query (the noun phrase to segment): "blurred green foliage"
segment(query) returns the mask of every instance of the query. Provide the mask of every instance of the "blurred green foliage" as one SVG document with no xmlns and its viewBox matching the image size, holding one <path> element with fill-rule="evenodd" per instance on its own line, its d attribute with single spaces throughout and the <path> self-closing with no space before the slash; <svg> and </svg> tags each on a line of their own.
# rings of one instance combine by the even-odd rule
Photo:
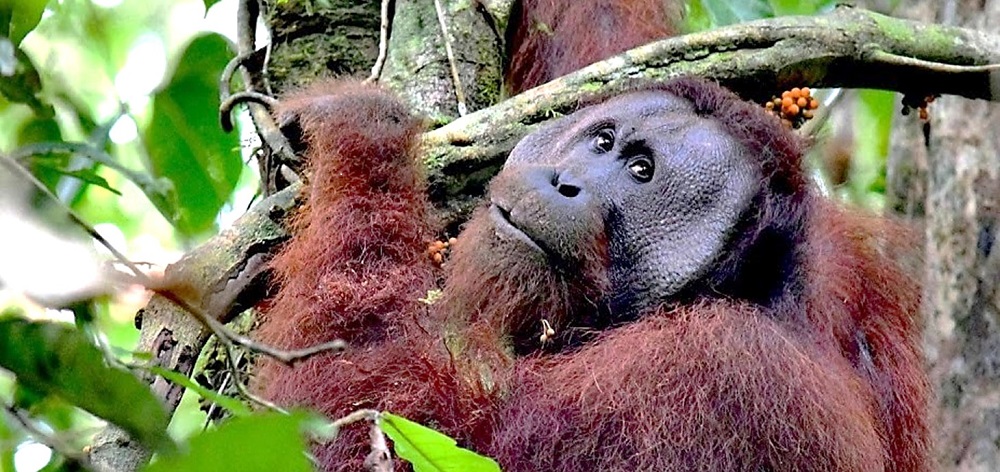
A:
<svg viewBox="0 0 1000 472">
<path fill-rule="evenodd" d="M 218 124 L 218 77 L 233 53 L 227 39 L 211 31 L 230 26 L 207 23 L 205 11 L 219 1 L 187 0 L 0 0 L 0 154 L 18 161 L 89 224 L 109 233 L 117 247 L 137 260 L 169 261 L 186 248 L 216 233 L 226 211 L 234 211 L 236 193 L 253 194 L 257 185 L 244 165 L 238 134 L 223 134 Z M 128 361 L 139 335 L 131 319 L 145 297 L 125 294 L 114 297 L 101 297 L 75 304 L 70 316 L 78 325 L 25 321 L 8 310 L 0 324 L 0 397 L 6 407 L 17 406 L 74 449 L 84 447 L 100 423 L 83 410 L 119 424 L 150 443 L 166 444 L 167 418 L 143 381 L 104 362 L 112 352 Z M 13 470 L 16 449 L 26 441 L 25 431 L 12 425 L 10 416 L 0 411 L 0 471 Z M 35 190 L 31 210 L 57 231 L 72 230 L 63 212 Z M 0 282 L 0 309 L 11 303 L 25 307 L 31 317 L 57 315 L 5 293 Z M 67 465 L 57 454 L 48 468 Z M 217 6 L 236 11 L 232 0 Z M 105 344 L 106 350 L 95 348 L 94 340 Z M 187 432 L 202 429 L 196 426 L 179 428 Z M 29 247 L 25 251 L 46 251 L 44 247 Z M 203 420 L 203 415 L 179 415 Z"/>
</svg>

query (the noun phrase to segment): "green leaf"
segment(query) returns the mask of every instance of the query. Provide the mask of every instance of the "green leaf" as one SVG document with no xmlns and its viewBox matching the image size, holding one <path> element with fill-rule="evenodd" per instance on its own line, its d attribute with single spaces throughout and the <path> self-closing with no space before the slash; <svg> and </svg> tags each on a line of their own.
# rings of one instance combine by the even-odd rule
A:
<svg viewBox="0 0 1000 472">
<path fill-rule="evenodd" d="M 20 442 L 20 438 L 13 429 L 9 427 L 6 421 L 0 421 L 0 471 L 15 471 L 14 454 L 16 450 L 16 445 Z"/>
<path fill-rule="evenodd" d="M 239 144 L 237 135 L 223 133 L 218 122 L 218 80 L 227 62 L 232 55 L 226 41 L 219 35 L 212 34 L 199 37 L 188 46 L 169 84 L 155 95 L 151 122 L 144 132 L 144 138 L 154 175 L 165 178 L 172 182 L 176 193 L 176 208 L 164 207 L 162 201 L 153 203 L 184 234 L 191 235 L 206 231 L 212 227 L 217 213 L 230 196 L 238 181 L 243 166 L 238 150 Z"/>
<path fill-rule="evenodd" d="M 5 23 L 0 26 L 0 35 L 9 37 L 15 46 L 20 44 L 22 40 L 29 32 L 33 30 L 40 20 L 48 0 L 0 0 L 0 22 Z"/>
<path fill-rule="evenodd" d="M 83 182 L 103 188 L 117 195 L 122 196 L 121 192 L 111 186 L 108 181 L 97 173 L 95 168 L 72 169 L 65 169 L 62 165 L 50 166 L 46 164 L 44 160 L 38 159 L 33 159 L 37 166 L 33 166 L 33 172 L 37 170 L 40 171 L 49 170 L 60 175 L 64 175 L 78 179 Z"/>
<path fill-rule="evenodd" d="M 147 385 L 128 372 L 106 366 L 101 352 L 87 340 L 83 333 L 67 325 L 53 323 L 31 322 L 23 319 L 12 318 L 0 320 L 0 361 L 0 366 L 14 373 L 20 385 L 44 395 L 54 395 L 91 413 L 118 425 L 130 433 L 132 437 L 155 450 L 168 451 L 174 446 L 166 434 L 168 418 L 165 410 L 149 389 Z"/>
<path fill-rule="evenodd" d="M 712 28 L 713 24 L 707 8 L 702 0 L 692 0 L 687 2 L 686 1 L 684 18 L 683 31 L 689 33 L 704 31 Z"/>
<path fill-rule="evenodd" d="M 855 139 L 854 157 L 849 178 L 850 187 L 856 203 L 871 208 L 881 206 L 884 187 L 885 165 L 889 150 L 893 119 L 896 112 L 894 92 L 871 90 L 859 90 L 857 94 L 857 98 L 853 128 Z"/>
<path fill-rule="evenodd" d="M 774 16 L 799 15 L 814 15 L 825 11 L 835 6 L 836 0 L 770 0 L 770 5 L 774 12 Z"/>
<path fill-rule="evenodd" d="M 58 162 L 62 162 L 64 166 L 68 163 L 67 159 L 58 160 L 58 155 L 67 154 L 82 157 L 115 170 L 139 187 L 154 205 L 158 208 L 177 208 L 177 199 L 172 181 L 165 178 L 154 178 L 147 174 L 131 170 L 120 163 L 104 151 L 86 143 L 80 143 L 57 141 L 32 143 L 16 149 L 15 156 L 26 156 L 26 160 L 32 163 L 32 169 L 34 173 L 37 167 L 44 167 L 46 161 L 54 159 Z M 49 163 L 50 167 L 58 165 Z"/>
<path fill-rule="evenodd" d="M 219 2 L 219 0 L 203 0 L 204 2 L 206 12 L 215 4 Z"/>
<path fill-rule="evenodd" d="M 455 440 L 441 433 L 391 413 L 383 413 L 379 419 L 379 427 L 394 443 L 395 453 L 412 464 L 415 472 L 473 471 L 484 472 L 500 471 L 500 467 L 494 460 L 457 446 Z"/>
<path fill-rule="evenodd" d="M 739 1 L 723 0 L 692 0 L 695 2 L 700 2 L 712 20 L 712 24 L 717 27 L 765 18 L 773 17 L 774 13 L 770 5 L 767 0 L 743 0 Z"/>
<path fill-rule="evenodd" d="M 58 142 L 62 141 L 62 134 L 57 122 L 54 118 L 41 118 L 34 116 L 22 124 L 17 134 L 16 142 L 19 148 L 15 150 L 15 154 L 26 145 L 43 141 Z M 69 162 L 69 156 L 47 155 L 43 157 L 32 158 L 28 163 L 31 173 L 41 181 L 51 190 L 55 189 L 62 176 L 59 172 L 53 170 L 52 167 L 65 167 Z M 42 159 L 50 162 L 36 162 L 36 159 Z"/>
<path fill-rule="evenodd" d="M 310 472 L 312 468 L 306 454 L 305 442 L 302 436 L 302 425 L 306 418 L 304 414 L 286 415 L 272 412 L 239 418 L 234 418 L 224 423 L 216 429 L 201 434 L 191 439 L 187 453 L 181 455 L 165 456 L 145 468 L 145 472 L 213 472 L 217 471 L 266 472 L 278 471 L 287 472 Z"/>
<path fill-rule="evenodd" d="M 151 366 L 150 371 L 160 376 L 169 381 L 182 386 L 197 393 L 204 398 L 224 408 L 236 416 L 248 416 L 252 414 L 250 408 L 240 401 L 236 399 L 220 394 L 212 390 L 208 389 L 194 381 L 190 378 L 177 372 L 157 366 Z"/>
<path fill-rule="evenodd" d="M 40 118 L 52 118 L 55 114 L 54 107 L 40 100 L 37 95 L 41 92 L 42 87 L 41 78 L 35 66 L 29 57 L 19 48 L 13 49 L 13 57 L 6 53 L 10 44 L 7 38 L 0 37 L 0 93 L 9 100 L 13 102 L 27 104 Z"/>
</svg>

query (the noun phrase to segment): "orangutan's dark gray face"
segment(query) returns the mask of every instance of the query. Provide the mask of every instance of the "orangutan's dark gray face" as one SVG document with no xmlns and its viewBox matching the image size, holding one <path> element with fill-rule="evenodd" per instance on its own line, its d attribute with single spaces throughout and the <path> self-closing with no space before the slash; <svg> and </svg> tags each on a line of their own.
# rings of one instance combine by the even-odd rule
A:
<svg viewBox="0 0 1000 472">
<path fill-rule="evenodd" d="M 747 149 L 710 119 L 697 116 L 688 102 L 662 91 L 645 91 L 627 94 L 567 116 L 526 137 L 513 150 L 504 168 L 490 186 L 490 210 L 498 238 L 543 254 L 555 265 L 570 273 L 596 243 L 607 248 L 607 277 L 610 283 L 608 300 L 614 311 L 640 309 L 669 297 L 706 272 L 724 251 L 728 239 L 760 188 L 762 176 Z"/>
</svg>

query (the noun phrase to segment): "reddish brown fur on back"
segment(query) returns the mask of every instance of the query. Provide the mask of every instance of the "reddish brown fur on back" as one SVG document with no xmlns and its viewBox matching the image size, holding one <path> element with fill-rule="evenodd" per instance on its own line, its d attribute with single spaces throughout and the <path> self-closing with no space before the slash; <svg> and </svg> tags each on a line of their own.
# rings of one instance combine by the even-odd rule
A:
<svg viewBox="0 0 1000 472">
<path fill-rule="evenodd" d="M 907 228 L 898 223 L 868 215 L 848 212 L 829 203 L 820 203 L 809 232 L 810 269 L 808 311 L 814 333 L 834 342 L 846 358 L 859 366 L 858 376 L 870 385 L 878 408 L 873 412 L 878 420 L 879 432 L 889 456 L 886 471 L 930 471 L 928 413 L 930 392 L 922 356 L 919 350 L 921 325 L 916 319 L 920 302 L 920 284 L 904 269 L 909 266 L 903 261 L 916 259 L 916 236 Z M 874 355 L 866 356 L 864 350 L 859 350 L 859 335 Z"/>
<path fill-rule="evenodd" d="M 641 45 L 676 34 L 680 16 L 681 3 L 674 0 L 600 0 L 590 1 L 568 0 L 519 0 L 514 2 L 507 34 L 508 63 L 506 69 L 506 81 L 508 92 L 516 94 L 596 62 Z"/>
<path fill-rule="evenodd" d="M 844 359 L 813 344 L 809 338 L 790 335 L 786 327 L 749 305 L 718 300 L 689 306 L 673 312 L 651 314 L 635 323 L 611 331 L 578 352 L 521 363 L 508 404 L 499 414 L 498 431 L 488 453 L 503 458 L 509 470 L 579 471 L 584 463 L 593 471 L 655 471 L 707 470 L 718 471 L 846 471 L 883 470 L 886 463 L 872 412 L 870 388 L 857 377 Z"/>
</svg>

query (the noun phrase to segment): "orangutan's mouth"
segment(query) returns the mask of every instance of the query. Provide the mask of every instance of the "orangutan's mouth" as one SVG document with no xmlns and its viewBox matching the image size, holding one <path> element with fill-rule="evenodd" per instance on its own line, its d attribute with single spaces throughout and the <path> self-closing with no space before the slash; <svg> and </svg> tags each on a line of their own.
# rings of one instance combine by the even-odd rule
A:
<svg viewBox="0 0 1000 472">
<path fill-rule="evenodd" d="M 492 203 L 489 210 L 490 215 L 494 222 L 497 234 L 504 238 L 504 236 L 513 238 L 544 254 L 549 253 L 538 243 L 511 221 L 510 211 L 502 207 L 495 203 Z"/>
</svg>

